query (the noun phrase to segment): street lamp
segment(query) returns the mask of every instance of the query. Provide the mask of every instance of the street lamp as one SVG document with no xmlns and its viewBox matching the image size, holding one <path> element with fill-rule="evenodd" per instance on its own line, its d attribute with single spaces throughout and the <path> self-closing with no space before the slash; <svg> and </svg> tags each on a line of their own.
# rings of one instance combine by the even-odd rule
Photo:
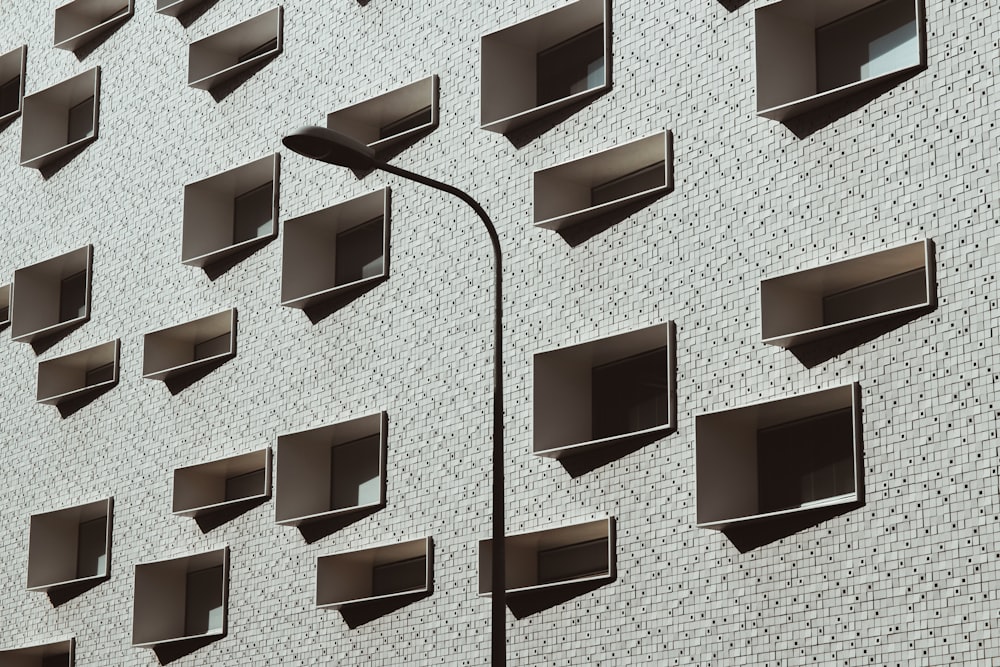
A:
<svg viewBox="0 0 1000 667">
<path fill-rule="evenodd" d="M 402 177 L 454 195 L 470 206 L 482 221 L 490 238 L 494 259 L 494 336 L 492 470 L 493 477 L 492 512 L 491 588 L 492 666 L 497 667 L 505 665 L 506 655 L 504 495 L 502 352 L 502 262 L 499 239 L 495 226 L 481 205 L 465 192 L 457 188 L 385 162 L 377 158 L 371 148 L 350 137 L 327 128 L 309 126 L 297 129 L 281 139 L 284 145 L 295 152 L 312 159 L 357 170 L 376 169 Z"/>
</svg>

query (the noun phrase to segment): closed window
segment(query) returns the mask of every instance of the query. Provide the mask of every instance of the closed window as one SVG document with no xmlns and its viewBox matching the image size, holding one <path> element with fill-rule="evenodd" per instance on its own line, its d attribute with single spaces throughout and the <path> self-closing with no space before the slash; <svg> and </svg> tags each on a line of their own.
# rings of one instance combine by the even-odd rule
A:
<svg viewBox="0 0 1000 667">
<path fill-rule="evenodd" d="M 604 25 L 597 25 L 537 54 L 537 104 L 542 105 L 602 85 L 605 79 L 604 64 Z"/>
</svg>

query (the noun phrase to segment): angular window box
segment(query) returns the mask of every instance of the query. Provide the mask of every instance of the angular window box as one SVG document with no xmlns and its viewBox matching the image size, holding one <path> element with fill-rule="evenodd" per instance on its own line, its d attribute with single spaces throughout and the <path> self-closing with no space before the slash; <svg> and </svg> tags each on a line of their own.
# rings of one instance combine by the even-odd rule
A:
<svg viewBox="0 0 1000 667">
<path fill-rule="evenodd" d="M 257 451 L 191 466 L 174 469 L 172 514 L 195 518 L 206 515 L 238 505 L 242 505 L 269 498 L 271 487 L 271 453 L 269 448 Z"/>
<path fill-rule="evenodd" d="M 625 207 L 638 201 L 667 193 L 673 188 L 671 132 L 661 132 L 654 135 L 634 141 L 594 154 L 535 172 L 533 177 L 534 223 L 536 227 L 559 230 Z"/>
<path fill-rule="evenodd" d="M 484 35 L 481 41 L 481 127 L 486 130 L 505 133 L 535 121 L 562 108 L 610 89 L 610 0 L 578 0 L 567 5 L 506 28 Z"/>
<path fill-rule="evenodd" d="M 149 333 L 144 335 L 143 377 L 148 379 L 167 380 L 236 356 L 236 309 L 230 309 L 209 316 Z"/>
<path fill-rule="evenodd" d="M 37 402 L 57 406 L 66 401 L 83 398 L 100 392 L 118 383 L 119 375 L 120 341 L 114 340 L 85 350 L 44 361 L 39 362 L 36 398 Z"/>
<path fill-rule="evenodd" d="M 615 521 L 613 517 L 553 528 L 505 536 L 505 575 L 507 596 L 532 594 L 567 585 L 588 582 L 613 581 L 616 575 Z M 490 596 L 492 592 L 492 540 L 486 539 L 479 542 L 479 596 Z"/>
<path fill-rule="evenodd" d="M 229 566 L 229 547 L 218 550 L 165 560 L 135 565 L 135 582 L 132 645 L 138 647 L 155 647 L 166 644 L 222 636 L 226 633 Z"/>
<path fill-rule="evenodd" d="M 74 52 L 88 43 L 106 34 L 129 19 L 133 13 L 133 0 L 73 0 L 55 9 L 54 47 Z"/>
<path fill-rule="evenodd" d="M 24 97 L 23 102 L 20 165 L 40 169 L 97 139 L 99 110 L 100 67 L 94 68 L 40 91 Z"/>
<path fill-rule="evenodd" d="M 54 334 L 89 320 L 91 307 L 90 300 L 93 247 L 88 245 L 71 252 L 16 270 L 14 274 L 14 289 L 10 306 L 11 334 L 14 341 L 28 343 Z"/>
<path fill-rule="evenodd" d="M 327 127 L 352 137 L 376 151 L 383 151 L 437 127 L 438 123 L 438 76 L 430 76 L 423 79 L 367 100 L 330 113 L 327 118 Z"/>
<path fill-rule="evenodd" d="M 11 284 L 0 286 L 0 329 L 4 328 L 10 324 L 10 311 L 12 288 Z"/>
<path fill-rule="evenodd" d="M 203 267 L 223 258 L 275 237 L 277 233 L 277 189 L 280 159 L 277 153 L 185 186 L 182 243 L 182 264 Z"/>
<path fill-rule="evenodd" d="M 0 56 L 0 124 L 3 124 L 21 115 L 24 90 L 26 59 L 26 46 L 22 46 Z"/>
<path fill-rule="evenodd" d="M 758 8 L 755 13 L 757 92 L 757 115 L 780 121 L 796 116 L 847 96 L 878 85 L 895 76 L 923 68 L 926 64 L 925 32 L 922 0 L 782 0 Z"/>
<path fill-rule="evenodd" d="M 283 11 L 280 6 L 190 44 L 189 49 L 188 86 L 209 91 L 220 84 L 280 53 L 282 49 Z"/>
<path fill-rule="evenodd" d="M 186 12 L 207 0 L 156 0 L 155 11 L 158 13 L 174 17 L 179 17 Z"/>
<path fill-rule="evenodd" d="M 761 321 L 763 342 L 786 349 L 825 338 L 890 317 L 934 307 L 937 300 L 932 241 L 920 241 L 815 268 L 795 272 L 761 281 Z"/>
<path fill-rule="evenodd" d="M 304 309 L 325 301 L 357 293 L 388 277 L 387 255 L 389 238 L 390 188 L 386 188 L 285 222 L 282 265 L 281 300 L 283 306 Z"/>
<path fill-rule="evenodd" d="M 0 665 L 12 667 L 75 667 L 75 638 L 47 642 L 46 643 L 16 648 L 0 650 Z"/>
<path fill-rule="evenodd" d="M 28 590 L 43 591 L 107 579 L 110 573 L 109 560 L 111 543 L 112 499 L 108 499 L 31 516 L 27 584 Z"/>
<path fill-rule="evenodd" d="M 857 503 L 861 498 L 861 409 L 858 384 L 851 384 L 829 389 L 696 416 L 697 526 L 722 530 L 734 525 L 763 520 L 812 509 Z"/>
<path fill-rule="evenodd" d="M 433 589 L 433 545 L 431 537 L 401 543 L 318 557 L 317 561 L 316 606 L 320 608 L 336 609 L 394 598 L 418 597 L 431 593 Z"/>
<path fill-rule="evenodd" d="M 276 463 L 275 518 L 277 524 L 295 526 L 339 516 L 365 512 L 385 505 L 385 489 L 387 414 L 382 412 L 342 422 L 281 436 L 277 439 Z"/>
<path fill-rule="evenodd" d="M 534 430 L 532 454 L 557 458 L 586 452 L 601 447 L 628 442 L 640 437 L 666 434 L 676 427 L 676 402 L 674 372 L 674 324 L 666 323 L 534 355 Z"/>
</svg>

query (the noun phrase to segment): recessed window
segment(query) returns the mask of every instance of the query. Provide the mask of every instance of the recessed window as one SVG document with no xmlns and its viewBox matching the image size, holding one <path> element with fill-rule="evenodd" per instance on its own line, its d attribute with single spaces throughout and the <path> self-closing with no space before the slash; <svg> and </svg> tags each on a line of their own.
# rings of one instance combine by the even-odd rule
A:
<svg viewBox="0 0 1000 667">
<path fill-rule="evenodd" d="M 228 584 L 229 556 L 229 548 L 172 559 L 135 565 L 135 583 L 132 646 L 152 647 L 173 642 L 223 635 L 226 631 L 226 592 Z"/>
<path fill-rule="evenodd" d="M 890 317 L 933 307 L 936 301 L 932 242 L 928 239 L 850 259 L 761 281 L 761 310 L 762 336 L 765 343 L 787 348 L 819 340 Z"/>
<path fill-rule="evenodd" d="M 384 412 L 278 437 L 275 503 L 276 523 L 295 526 L 335 516 L 368 510 L 384 504 L 385 456 L 387 416 Z"/>
<path fill-rule="evenodd" d="M 98 122 L 100 69 L 96 67 L 43 90 L 24 97 L 23 103 L 20 165 L 33 168 L 42 168 L 97 138 Z"/>
<path fill-rule="evenodd" d="M 778 120 L 784 120 L 871 86 L 892 76 L 915 70 L 925 65 L 923 12 L 919 0 L 865 0 L 847 3 L 836 0 L 783 0 L 757 8 L 756 13 L 757 108 L 759 115 Z"/>
<path fill-rule="evenodd" d="M 542 591 L 558 586 L 586 581 L 609 581 L 615 578 L 615 536 L 614 519 L 610 517 L 604 519 L 505 536 L 505 547 L 507 595 L 528 594 Z M 492 591 L 492 540 L 482 540 L 479 544 L 479 594 L 489 596 Z"/>
<path fill-rule="evenodd" d="M 235 356 L 236 334 L 236 309 L 231 309 L 144 335 L 143 376 L 148 379 L 166 380 L 202 368 L 208 364 Z"/>
<path fill-rule="evenodd" d="M 481 124 L 483 129 L 505 133 L 539 119 L 561 108 L 610 88 L 610 34 L 608 16 L 611 9 L 608 0 L 578 0 L 562 7 L 482 37 L 481 52 Z"/>
<path fill-rule="evenodd" d="M 641 200 L 669 192 L 673 186 L 672 153 L 672 136 L 670 132 L 662 132 L 607 150 L 534 172 L 534 225 L 542 228 L 560 230 L 632 204 Z"/>
<path fill-rule="evenodd" d="M 534 358 L 534 427 L 533 454 L 559 458 L 626 441 L 638 436 L 665 433 L 674 427 L 675 401 L 673 370 L 673 324 L 666 323 L 639 330 L 538 354 Z"/>
<path fill-rule="evenodd" d="M 13 341 L 28 342 L 51 335 L 90 319 L 90 287 L 93 247 L 88 245 L 76 250 L 15 271 L 13 299 L 10 308 L 11 330 Z"/>
<path fill-rule="evenodd" d="M 190 44 L 189 51 L 188 85 L 195 88 L 210 90 L 259 63 L 280 53 L 282 48 L 283 11 L 281 7 L 276 7 L 257 16 Z"/>
<path fill-rule="evenodd" d="M 722 530 L 734 524 L 756 521 L 803 510 L 857 502 L 860 497 L 860 407 L 857 384 L 840 387 L 696 416 L 697 510 L 699 526 Z"/>
<path fill-rule="evenodd" d="M 27 589 L 37 591 L 44 591 L 75 584 L 107 578 L 109 574 L 112 498 L 95 502 L 31 516 Z"/>
<path fill-rule="evenodd" d="M 257 451 L 191 466 L 174 469 L 173 482 L 173 514 L 197 518 L 235 505 L 270 497 L 271 454 L 269 448 Z"/>
<path fill-rule="evenodd" d="M 185 186 L 182 246 L 182 262 L 189 265 L 203 267 L 252 246 L 274 238 L 277 234 L 277 188 L 280 160 L 278 153 L 212 176 Z"/>
<path fill-rule="evenodd" d="M 22 46 L 0 56 L 0 124 L 17 117 L 21 112 L 24 89 L 26 58 L 26 46 Z"/>
<path fill-rule="evenodd" d="M 386 278 L 389 219 L 389 188 L 379 190 L 325 209 L 286 221 L 283 245 L 281 297 L 283 306 L 306 308 L 342 295 L 354 293 Z"/>
<path fill-rule="evenodd" d="M 73 667 L 75 663 L 75 639 L 71 638 L 63 640 L 16 648 L 0 650 L 0 664 L 15 667 Z"/>
<path fill-rule="evenodd" d="M 12 285 L 9 284 L 0 286 L 0 329 L 10 324 L 10 311 L 11 291 Z"/>
<path fill-rule="evenodd" d="M 432 539 L 428 537 L 407 542 L 319 557 L 317 561 L 316 607 L 339 609 L 352 605 L 395 597 L 414 596 L 429 593 L 432 589 Z"/>
<path fill-rule="evenodd" d="M 54 46 L 74 52 L 108 32 L 128 19 L 133 13 L 133 0 L 73 0 L 55 9 L 55 23 Z"/>
<path fill-rule="evenodd" d="M 438 76 L 430 76 L 397 89 L 330 113 L 327 118 L 327 127 L 348 135 L 378 151 L 384 150 L 436 127 L 438 123 Z"/>
<path fill-rule="evenodd" d="M 37 402 L 56 406 L 70 400 L 83 398 L 112 386 L 118 382 L 118 369 L 120 350 L 120 340 L 116 340 L 70 354 L 40 362 L 38 367 Z"/>
</svg>

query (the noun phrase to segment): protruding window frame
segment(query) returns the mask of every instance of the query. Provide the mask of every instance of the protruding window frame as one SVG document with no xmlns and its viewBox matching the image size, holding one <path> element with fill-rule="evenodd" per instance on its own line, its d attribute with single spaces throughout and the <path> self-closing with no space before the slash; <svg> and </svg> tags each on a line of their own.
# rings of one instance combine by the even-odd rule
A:
<svg viewBox="0 0 1000 667">
<path fill-rule="evenodd" d="M 323 609 L 343 609 L 358 605 L 388 600 L 420 597 L 433 592 L 433 538 L 429 537 L 344 552 L 318 557 L 316 564 L 316 607 Z M 378 594 L 374 590 L 376 570 L 379 566 L 396 564 L 419 558 L 424 558 L 424 581 L 421 586 L 399 591 Z"/>
<path fill-rule="evenodd" d="M 48 591 L 109 579 L 111 570 L 111 541 L 113 517 L 113 498 L 109 498 L 32 515 L 30 519 L 29 549 L 26 586 L 29 591 Z M 104 571 L 91 575 L 80 575 L 78 569 L 79 527 L 85 523 L 104 517 L 105 523 L 104 560 Z M 46 574 L 51 569 L 60 570 L 73 570 L 74 574 L 70 576 L 58 576 Z"/>
<path fill-rule="evenodd" d="M 41 169 L 98 139 L 100 101 L 100 66 L 95 67 L 24 97 L 22 101 L 22 132 L 20 152 L 20 166 Z M 67 138 L 57 145 L 51 144 L 51 137 L 69 135 L 68 116 L 70 109 L 92 99 L 92 131 L 87 135 L 71 141 Z M 61 118 L 63 122 L 53 122 L 56 117 Z"/>
<path fill-rule="evenodd" d="M 271 497 L 271 448 L 266 448 L 261 450 L 226 457 L 189 466 L 175 468 L 173 472 L 172 499 L 172 513 L 177 516 L 196 518 L 214 513 L 232 507 L 257 502 Z M 263 485 L 258 494 L 230 499 L 226 498 L 226 482 L 239 474 L 252 473 L 262 469 L 264 473 Z M 186 500 L 200 497 L 202 500 Z"/>
<path fill-rule="evenodd" d="M 437 75 L 431 75 L 360 102 L 343 107 L 327 115 L 327 127 L 353 137 L 378 152 L 385 151 L 406 141 L 436 128 L 439 121 L 439 80 Z M 383 129 L 425 110 L 429 113 L 428 121 L 385 137 L 380 136 Z"/>
<path fill-rule="evenodd" d="M 189 46 L 188 83 L 190 87 L 209 91 L 238 75 L 281 53 L 283 46 L 283 7 L 277 6 L 260 14 L 193 42 Z M 274 46 L 258 53 L 253 53 L 274 41 Z M 253 57 L 240 59 L 251 52 Z"/>
<path fill-rule="evenodd" d="M 236 353 L 237 319 L 237 310 L 233 308 L 144 334 L 143 343 L 143 377 L 147 379 L 167 380 L 219 361 L 234 357 Z M 165 343 L 177 342 L 192 349 L 192 360 L 175 363 L 170 362 L 165 367 L 159 358 Z M 194 352 L 196 346 L 226 335 L 230 336 L 228 350 L 199 359 Z"/>
<path fill-rule="evenodd" d="M 91 312 L 93 245 L 87 245 L 82 247 L 22 268 L 15 270 L 10 306 L 11 337 L 13 341 L 29 343 L 48 337 L 89 320 Z M 85 298 L 83 315 L 60 321 L 60 304 L 62 296 L 62 281 L 81 272 L 85 273 Z M 55 319 L 38 314 L 40 305 L 50 312 L 53 308 Z M 52 272 L 59 273 L 54 282 Z M 23 324 L 30 319 L 32 324 Z"/>
<path fill-rule="evenodd" d="M 611 88 L 611 0 L 577 0 L 550 11 L 481 36 L 480 97 L 480 120 L 482 129 L 506 134 L 578 102 L 594 97 Z M 602 26 L 604 39 L 603 80 L 600 84 L 555 100 L 539 104 L 537 100 L 537 57 L 539 53 L 570 38 L 578 36 L 596 26 Z"/>
<path fill-rule="evenodd" d="M 134 14 L 134 0 L 71 0 L 55 9 L 53 47 L 75 52 L 127 21 Z M 104 10 L 95 17 L 90 14 L 94 7 L 99 7 Z M 106 5 L 119 6 L 116 12 L 107 13 Z"/>
<path fill-rule="evenodd" d="M 36 399 L 38 403 L 57 406 L 65 402 L 86 397 L 105 390 L 117 384 L 119 377 L 120 351 L 120 338 L 68 354 L 39 362 L 38 368 Z M 89 384 L 88 375 L 95 370 L 107 366 L 111 366 L 111 378 Z"/>
</svg>

